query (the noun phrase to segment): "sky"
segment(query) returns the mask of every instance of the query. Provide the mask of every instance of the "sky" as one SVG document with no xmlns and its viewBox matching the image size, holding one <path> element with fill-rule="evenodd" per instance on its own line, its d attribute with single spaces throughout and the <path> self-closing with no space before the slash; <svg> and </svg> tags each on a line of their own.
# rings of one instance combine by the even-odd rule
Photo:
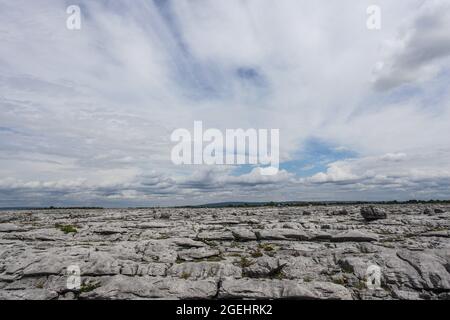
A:
<svg viewBox="0 0 450 320">
<path fill-rule="evenodd" d="M 264 0 L 175 0 L 96 1 L 80 0 L 0 0 L 0 207 L 23 206 L 103 206 L 108 207 L 184 205 L 228 201 L 394 200 L 450 198 L 450 3 L 446 0 L 344 0 L 340 1 Z M 175 165 L 171 160 L 171 133 L 178 128 L 192 130 L 194 121 L 202 121 L 204 127 L 222 129 L 280 129 L 280 170 L 277 175 L 265 176 L 253 165 Z M 367 29 L 367 8 L 374 3 L 381 9 L 381 29 Z M 66 26 L 70 4 L 81 8 L 81 30 L 69 30 Z"/>
</svg>

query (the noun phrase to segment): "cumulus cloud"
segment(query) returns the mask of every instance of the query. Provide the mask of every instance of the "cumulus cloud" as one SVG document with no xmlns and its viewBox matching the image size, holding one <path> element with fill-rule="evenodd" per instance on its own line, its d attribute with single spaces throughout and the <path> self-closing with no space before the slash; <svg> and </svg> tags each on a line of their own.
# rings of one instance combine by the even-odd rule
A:
<svg viewBox="0 0 450 320">
<path fill-rule="evenodd" d="M 398 154 L 388 154 L 376 157 L 368 157 L 335 162 L 329 165 L 326 173 L 319 173 L 309 178 L 303 179 L 303 182 L 310 185 L 325 184 L 345 185 L 348 188 L 352 188 L 358 190 L 381 190 L 379 189 L 402 191 L 420 198 L 420 195 L 426 194 L 432 198 L 446 197 L 450 179 L 450 154 L 448 150 L 439 152 L 439 160 L 435 162 L 434 155 L 425 154 L 411 156 L 402 153 Z"/>
</svg>

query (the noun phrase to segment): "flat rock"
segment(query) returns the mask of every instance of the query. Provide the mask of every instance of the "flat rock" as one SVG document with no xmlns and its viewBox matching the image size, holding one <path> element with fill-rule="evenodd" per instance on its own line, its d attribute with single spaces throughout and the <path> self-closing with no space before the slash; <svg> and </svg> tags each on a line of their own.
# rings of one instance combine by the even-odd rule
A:
<svg viewBox="0 0 450 320">
<path fill-rule="evenodd" d="M 438 237 L 449 238 L 450 236 L 450 231 L 446 230 L 443 230 L 439 231 L 431 231 L 420 234 L 421 236 L 428 237 Z"/>
<path fill-rule="evenodd" d="M 126 229 L 118 228 L 97 228 L 99 229 L 94 229 L 93 232 L 94 233 L 102 235 L 111 235 L 125 233 L 126 231 Z"/>
<path fill-rule="evenodd" d="M 155 240 L 144 242 L 140 242 L 136 245 L 135 249 L 137 254 L 141 255 L 144 261 L 152 262 L 169 263 L 174 263 L 177 258 L 177 250 L 171 245 L 170 241 L 166 239 L 167 240 Z"/>
<path fill-rule="evenodd" d="M 252 278 L 271 278 L 280 275 L 283 269 L 286 265 L 286 263 L 281 263 L 280 260 L 275 258 L 265 256 L 255 260 L 251 265 L 243 268 L 242 271 L 244 276 Z"/>
<path fill-rule="evenodd" d="M 203 279 L 214 277 L 223 278 L 231 277 L 234 278 L 242 278 L 242 269 L 229 263 L 215 262 L 204 262 L 187 262 L 178 264 L 174 264 L 171 268 L 168 269 L 167 274 L 169 276 L 184 278 L 192 280 Z"/>
<path fill-rule="evenodd" d="M 188 238 L 175 238 L 171 240 L 178 246 L 184 248 L 200 248 L 205 246 L 205 243 Z"/>
<path fill-rule="evenodd" d="M 213 280 L 187 280 L 169 277 L 164 278 L 142 277 L 129 277 L 120 275 L 102 279 L 99 287 L 89 292 L 80 294 L 80 297 L 84 299 L 162 299 L 166 298 L 177 299 L 211 299 L 216 295 L 217 289 L 217 282 Z"/>
<path fill-rule="evenodd" d="M 258 240 L 294 240 L 305 241 L 310 239 L 310 236 L 305 232 L 301 230 L 289 229 L 266 229 L 255 232 L 255 233 Z"/>
<path fill-rule="evenodd" d="M 190 261 L 199 259 L 203 259 L 212 257 L 220 255 L 220 251 L 216 249 L 202 248 L 199 248 L 195 249 L 191 249 L 183 250 L 178 253 L 178 258 L 186 261 Z"/>
<path fill-rule="evenodd" d="M 234 237 L 231 232 L 215 232 L 213 231 L 209 232 L 205 231 L 198 234 L 196 238 L 199 239 L 203 240 L 207 240 L 214 241 L 214 240 L 219 241 L 229 241 L 234 240 Z"/>
<path fill-rule="evenodd" d="M 251 231 L 246 229 L 233 229 L 231 232 L 236 241 L 253 241 L 257 240 L 257 238 L 254 232 Z"/>
<path fill-rule="evenodd" d="M 230 280 L 223 280 L 219 294 L 219 298 L 230 299 L 267 299 L 271 298 L 280 299 L 329 299 L 348 300 L 352 299 L 350 291 L 343 286 L 331 283 L 305 283 L 301 284 L 297 281 L 291 280 L 256 280 L 252 279 Z"/>
<path fill-rule="evenodd" d="M 411 252 L 403 250 L 397 253 L 397 256 L 401 259 L 407 262 L 418 272 L 422 279 L 424 287 L 428 289 L 450 290 L 450 279 L 449 266 L 446 260 L 430 253 L 420 252 Z"/>
<path fill-rule="evenodd" d="M 0 299 L 3 300 L 52 300 L 58 298 L 58 294 L 57 292 L 44 289 L 27 289 L 25 290 L 0 290 Z"/>
<path fill-rule="evenodd" d="M 8 233 L 13 232 L 22 232 L 30 230 L 30 228 L 28 228 L 20 227 L 14 224 L 8 223 L 1 223 L 0 226 L 0 232 Z"/>
<path fill-rule="evenodd" d="M 378 241 L 378 236 L 374 234 L 366 232 L 364 232 L 356 230 L 352 230 L 341 233 L 340 233 L 331 237 L 331 241 L 336 242 L 365 242 Z"/>
<path fill-rule="evenodd" d="M 170 223 L 158 222 L 144 222 L 146 223 L 141 223 L 136 225 L 135 227 L 141 229 L 161 229 L 170 228 L 172 225 Z"/>
</svg>

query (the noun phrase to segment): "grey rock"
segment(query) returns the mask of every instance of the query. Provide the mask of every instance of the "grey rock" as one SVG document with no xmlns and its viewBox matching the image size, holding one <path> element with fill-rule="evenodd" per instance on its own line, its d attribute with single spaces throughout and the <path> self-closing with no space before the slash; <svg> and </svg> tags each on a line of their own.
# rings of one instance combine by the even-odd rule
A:
<svg viewBox="0 0 450 320">
<path fill-rule="evenodd" d="M 426 232 L 421 234 L 421 236 L 426 237 L 438 237 L 449 238 L 450 236 L 450 231 L 446 230 L 442 230 L 440 231 L 432 231 Z"/>
<path fill-rule="evenodd" d="M 338 264 L 341 268 L 343 272 L 348 273 L 354 274 L 359 280 L 365 280 L 366 276 L 367 269 L 372 265 L 379 265 L 375 262 L 369 259 L 361 257 L 345 257 L 338 260 Z"/>
<path fill-rule="evenodd" d="M 397 289 L 398 290 L 394 290 L 393 293 L 394 297 L 400 300 L 420 300 L 420 295 L 418 292 L 412 291 L 401 290 Z"/>
<path fill-rule="evenodd" d="M 79 266 L 83 283 L 95 284 L 81 294 L 80 299 L 158 299 L 199 298 L 211 299 L 219 297 L 270 299 L 284 298 L 331 299 L 448 299 L 450 262 L 449 218 L 450 204 L 402 204 L 380 205 L 376 204 L 369 220 L 375 216 L 373 212 L 389 212 L 389 218 L 368 223 L 352 214 L 360 210 L 359 206 L 346 205 L 347 214 L 338 214 L 342 206 L 314 206 L 314 214 L 302 215 L 303 208 L 288 207 L 226 208 L 191 208 L 78 210 L 74 209 L 34 210 L 29 212 L 5 211 L 0 215 L 0 299 L 77 299 L 79 294 L 67 289 L 67 267 Z M 370 290 L 363 286 L 368 266 L 373 264 L 380 266 L 382 289 Z M 63 225 L 76 225 L 79 232 L 66 234 L 55 227 L 56 223 Z M 430 215 L 423 215 L 425 207 L 430 209 Z M 162 218 L 163 212 L 171 216 L 168 220 Z M 434 209 L 441 209 L 443 213 L 436 214 Z"/>
<path fill-rule="evenodd" d="M 119 228 L 97 228 L 99 229 L 94 229 L 93 232 L 97 234 L 104 235 L 111 235 L 125 233 L 126 231 L 125 229 Z"/>
<path fill-rule="evenodd" d="M 251 231 L 246 229 L 233 229 L 231 232 L 236 241 L 253 241 L 257 239 L 257 238 L 254 232 Z"/>
<path fill-rule="evenodd" d="M 71 292 L 68 292 L 63 295 L 60 295 L 58 299 L 59 300 L 75 300 L 76 298 L 76 297 L 75 293 Z"/>
<path fill-rule="evenodd" d="M 217 291 L 217 282 L 213 280 L 187 280 L 169 277 L 165 278 L 139 277 L 129 277 L 121 275 L 117 275 L 103 280 L 100 286 L 92 291 L 80 294 L 80 297 L 84 299 L 162 299 L 166 298 L 177 299 L 210 299 L 214 297 Z"/>
<path fill-rule="evenodd" d="M 163 219 L 169 219 L 171 218 L 171 214 L 168 212 L 163 212 L 162 214 L 161 212 L 160 218 Z"/>
<path fill-rule="evenodd" d="M 290 239 L 303 241 L 304 240 L 309 240 L 310 236 L 305 232 L 301 230 L 283 229 L 271 229 L 265 230 L 257 231 L 255 233 L 258 240 L 286 240 Z"/>
<path fill-rule="evenodd" d="M 220 254 L 220 251 L 215 249 L 203 248 L 196 248 L 198 249 L 193 249 L 183 250 L 178 253 L 178 258 L 182 259 L 183 260 L 190 261 L 198 259 L 203 259 L 221 255 Z"/>
<path fill-rule="evenodd" d="M 362 207 L 360 211 L 362 213 L 361 214 L 366 221 L 372 221 L 376 220 L 385 219 L 387 218 L 387 213 L 378 209 L 373 206 L 368 206 L 370 207 Z"/>
<path fill-rule="evenodd" d="M 0 232 L 8 233 L 13 232 L 22 232 L 30 230 L 30 228 L 28 228 L 20 227 L 14 224 L 8 223 L 0 223 Z"/>
<path fill-rule="evenodd" d="M 258 240 L 287 240 L 283 232 L 283 230 L 262 230 L 260 231 L 256 231 L 255 234 Z"/>
<path fill-rule="evenodd" d="M 213 240 L 222 241 L 229 241 L 234 240 L 234 237 L 231 232 L 225 231 L 227 232 L 214 232 L 210 231 L 212 232 L 202 232 L 198 234 L 196 238 L 202 240 L 206 240 L 215 241 Z"/>
<path fill-rule="evenodd" d="M 171 240 L 178 246 L 184 248 L 200 248 L 205 246 L 206 245 L 202 242 L 193 240 L 189 238 L 175 238 Z"/>
<path fill-rule="evenodd" d="M 331 241 L 338 242 L 365 242 L 378 241 L 378 236 L 374 234 L 365 232 L 363 232 L 356 230 L 352 230 L 345 232 L 332 236 Z"/>
<path fill-rule="evenodd" d="M 397 256 L 408 263 L 418 272 L 422 279 L 424 288 L 428 289 L 441 290 L 450 290 L 450 274 L 446 267 L 448 262 L 437 256 L 430 253 L 418 252 L 413 252 L 402 250 L 397 253 Z"/>
<path fill-rule="evenodd" d="M 168 223 L 160 222 L 144 222 L 146 223 L 141 223 L 135 226 L 136 228 L 145 229 L 163 229 L 170 228 L 172 225 Z"/>
<path fill-rule="evenodd" d="M 175 264 L 170 268 L 168 269 L 167 274 L 168 276 L 185 278 L 190 280 L 195 279 L 204 279 L 213 277 L 224 278 L 230 277 L 235 278 L 242 278 L 242 272 L 241 268 L 235 266 L 229 263 L 215 262 L 187 262 L 185 263 Z"/>
<path fill-rule="evenodd" d="M 332 235 L 326 232 L 315 232 L 315 233 L 311 235 L 311 241 L 330 241 L 332 239 Z"/>
<path fill-rule="evenodd" d="M 324 283 L 320 282 L 300 284 L 298 281 L 290 280 L 266 280 L 243 279 L 239 280 L 223 280 L 219 294 L 219 298 L 231 299 L 235 298 L 252 299 L 266 299 L 270 298 L 283 299 L 337 299 L 348 300 L 352 299 L 351 293 L 343 286 L 331 283 Z"/>
<path fill-rule="evenodd" d="M 333 214 L 336 215 L 347 215 L 350 213 L 345 209 L 339 209 L 341 210 L 334 211 Z"/>
<path fill-rule="evenodd" d="M 265 256 L 260 258 L 255 261 L 249 266 L 242 268 L 242 272 L 245 277 L 256 278 L 272 278 L 281 275 L 284 267 L 288 264 L 284 263 L 281 263 L 279 259 L 278 259 Z"/>
<path fill-rule="evenodd" d="M 310 240 L 310 235 L 305 232 L 301 230 L 291 230 L 293 229 L 286 230 L 286 229 L 282 232 L 285 238 L 290 239 L 301 241 L 305 241 Z"/>
<path fill-rule="evenodd" d="M 176 262 L 177 256 L 177 252 L 175 248 L 170 245 L 170 241 L 166 240 L 151 240 L 153 241 L 142 242 L 137 244 L 135 249 L 137 253 L 141 255 L 143 260 L 149 262 L 172 263 Z"/>
<path fill-rule="evenodd" d="M 81 275 L 101 276 L 102 275 L 115 275 L 120 273 L 121 268 L 117 260 L 108 253 L 102 252 L 92 252 L 89 257 L 89 259 L 80 266 L 81 271 Z"/>
<path fill-rule="evenodd" d="M 415 290 L 420 290 L 424 289 L 423 280 L 417 270 L 405 261 L 399 258 L 395 251 L 391 251 L 383 252 L 381 256 L 384 266 L 382 274 L 386 282 L 390 285 L 400 289 Z"/>
<path fill-rule="evenodd" d="M 4 290 L 0 290 L 0 299 L 3 300 L 52 300 L 58 298 L 58 292 L 51 291 L 44 289 L 27 289 L 25 290 L 9 290 L 11 291 Z"/>
</svg>

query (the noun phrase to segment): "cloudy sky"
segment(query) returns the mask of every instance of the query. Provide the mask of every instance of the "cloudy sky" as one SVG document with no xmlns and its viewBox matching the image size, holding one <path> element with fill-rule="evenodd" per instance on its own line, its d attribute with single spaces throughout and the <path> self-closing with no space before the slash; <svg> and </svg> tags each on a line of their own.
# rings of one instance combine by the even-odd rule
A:
<svg viewBox="0 0 450 320">
<path fill-rule="evenodd" d="M 153 0 L 77 0 L 0 0 L 0 206 L 94 205 L 109 206 L 178 205 L 225 201 L 296 200 L 390 200 L 450 198 L 450 2 L 446 0 L 344 0 L 340 1 L 262 0 L 179 0 L 173 1 Z M 251 165 L 237 166 L 173 165 L 170 156 L 173 145 L 169 137 L 177 127 L 192 130 L 195 119 L 203 121 L 204 128 L 280 128 L 280 172 L 274 176 L 263 176 Z M 366 8 L 375 3 L 381 8 L 381 30 L 368 30 Z M 81 9 L 81 30 L 67 30 L 68 5 L 78 5 Z"/>
</svg>

